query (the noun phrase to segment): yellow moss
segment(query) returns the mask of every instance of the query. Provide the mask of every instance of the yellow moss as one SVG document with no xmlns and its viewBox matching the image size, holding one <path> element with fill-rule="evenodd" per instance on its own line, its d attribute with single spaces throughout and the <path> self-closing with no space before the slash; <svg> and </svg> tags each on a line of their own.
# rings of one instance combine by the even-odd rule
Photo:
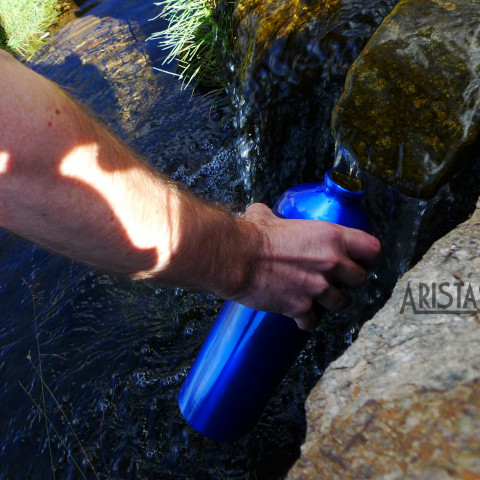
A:
<svg viewBox="0 0 480 480">
<path fill-rule="evenodd" d="M 407 93 L 411 94 L 415 94 L 417 90 L 416 86 L 412 84 L 408 84 L 406 90 Z"/>
<path fill-rule="evenodd" d="M 444 144 L 437 135 L 428 139 L 427 140 L 433 147 L 436 151 L 442 151 L 444 148 Z"/>
<path fill-rule="evenodd" d="M 248 16 L 254 15 L 257 19 L 262 19 L 258 23 L 255 28 L 257 36 L 256 39 L 257 43 L 271 43 L 273 40 L 284 37 L 293 32 L 298 31 L 313 18 L 322 13 L 332 14 L 339 7 L 339 0 L 321 0 L 312 6 L 305 4 L 303 0 L 279 0 L 271 2 L 267 2 L 262 0 L 244 0 L 239 2 L 236 8 L 235 15 L 237 22 L 241 22 Z"/>
<path fill-rule="evenodd" d="M 377 143 L 380 147 L 388 149 L 392 147 L 392 138 L 389 136 L 382 136 L 384 137 L 380 137 Z"/>
<path fill-rule="evenodd" d="M 388 83 L 386 79 L 384 78 L 379 78 L 376 83 L 376 87 L 378 90 L 382 90 L 386 88 L 388 85 Z"/>
<path fill-rule="evenodd" d="M 453 1 L 435 0 L 434 1 L 444 9 L 448 11 L 451 11 L 456 9 L 456 3 Z"/>
<path fill-rule="evenodd" d="M 424 107 L 428 104 L 428 100 L 425 98 L 415 98 L 413 102 L 416 108 L 419 109 Z"/>
</svg>

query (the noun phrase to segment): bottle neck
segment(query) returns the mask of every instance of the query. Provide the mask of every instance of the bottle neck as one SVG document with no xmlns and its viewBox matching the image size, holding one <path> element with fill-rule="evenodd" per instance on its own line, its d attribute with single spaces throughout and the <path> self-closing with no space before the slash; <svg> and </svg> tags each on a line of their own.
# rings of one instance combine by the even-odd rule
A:
<svg viewBox="0 0 480 480">
<path fill-rule="evenodd" d="M 366 194 L 362 189 L 361 181 L 357 178 L 351 177 L 334 169 L 331 169 L 325 173 L 324 182 L 324 187 L 327 194 L 347 200 L 352 201 L 358 201 Z"/>
</svg>

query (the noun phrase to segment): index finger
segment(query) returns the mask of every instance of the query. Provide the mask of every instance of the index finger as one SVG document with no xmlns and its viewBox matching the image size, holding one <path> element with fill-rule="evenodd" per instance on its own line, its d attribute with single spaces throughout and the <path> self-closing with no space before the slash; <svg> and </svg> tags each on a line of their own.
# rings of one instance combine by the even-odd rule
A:
<svg viewBox="0 0 480 480">
<path fill-rule="evenodd" d="M 345 236 L 345 246 L 346 252 L 351 259 L 367 267 L 372 267 L 378 263 L 382 255 L 382 250 L 380 241 L 375 237 L 363 231 L 346 227 L 347 229 Z"/>
</svg>

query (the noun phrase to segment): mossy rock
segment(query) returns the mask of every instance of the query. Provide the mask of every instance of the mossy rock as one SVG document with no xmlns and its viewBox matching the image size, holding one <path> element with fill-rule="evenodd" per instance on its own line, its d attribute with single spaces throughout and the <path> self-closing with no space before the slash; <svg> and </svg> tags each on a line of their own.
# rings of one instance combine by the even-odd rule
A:
<svg viewBox="0 0 480 480">
<path fill-rule="evenodd" d="M 480 61 L 480 6 L 476 0 L 439 1 L 435 0 L 402 0 L 385 20 L 350 69 L 343 94 L 334 111 L 332 121 L 333 129 L 341 144 L 357 157 L 360 167 L 374 174 L 390 185 L 398 187 L 407 194 L 424 198 L 430 198 L 469 158 L 468 147 L 474 143 L 480 131 L 480 83 L 479 79 Z"/>
<path fill-rule="evenodd" d="M 331 134 L 330 122 L 332 111 L 342 92 L 348 69 L 387 14 L 391 11 L 397 0 L 322 0 L 318 1 L 300 0 L 240 0 L 233 15 L 234 57 L 231 80 L 239 118 L 242 152 L 248 163 L 245 169 L 250 182 L 253 200 L 272 203 L 289 185 L 318 180 L 334 162 L 334 139 Z"/>
<path fill-rule="evenodd" d="M 339 8 L 342 0 L 321 0 L 316 2 L 300 0 L 276 0 L 272 1 L 246 0 L 241 0 L 234 13 L 234 21 L 236 37 L 236 49 L 241 52 L 241 56 L 243 60 L 239 73 L 242 78 L 255 68 L 256 63 L 265 57 L 266 53 L 275 41 L 288 38 L 289 35 L 301 32 L 313 18 L 322 19 L 327 22 Z"/>
</svg>

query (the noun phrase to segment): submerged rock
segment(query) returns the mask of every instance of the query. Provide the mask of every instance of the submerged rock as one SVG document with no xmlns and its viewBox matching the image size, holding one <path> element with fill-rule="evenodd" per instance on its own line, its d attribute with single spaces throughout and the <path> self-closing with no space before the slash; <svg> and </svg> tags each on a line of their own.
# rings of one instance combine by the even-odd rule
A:
<svg viewBox="0 0 480 480">
<path fill-rule="evenodd" d="M 343 94 L 334 111 L 332 125 L 339 142 L 357 157 L 360 167 L 374 174 L 390 185 L 400 187 L 405 193 L 426 198 L 434 195 L 438 189 L 469 157 L 467 149 L 477 138 L 480 131 L 480 7 L 477 0 L 402 0 L 385 20 L 350 69 Z"/>
<path fill-rule="evenodd" d="M 357 480 L 365 478 L 404 479 L 480 478 L 480 315 L 477 309 L 480 305 L 480 202 L 472 218 L 438 241 L 418 264 L 401 279 L 388 303 L 375 317 L 364 325 L 358 338 L 342 357 L 331 364 L 307 400 L 308 431 L 301 456 L 288 475 L 289 480 L 328 478 Z"/>
</svg>

